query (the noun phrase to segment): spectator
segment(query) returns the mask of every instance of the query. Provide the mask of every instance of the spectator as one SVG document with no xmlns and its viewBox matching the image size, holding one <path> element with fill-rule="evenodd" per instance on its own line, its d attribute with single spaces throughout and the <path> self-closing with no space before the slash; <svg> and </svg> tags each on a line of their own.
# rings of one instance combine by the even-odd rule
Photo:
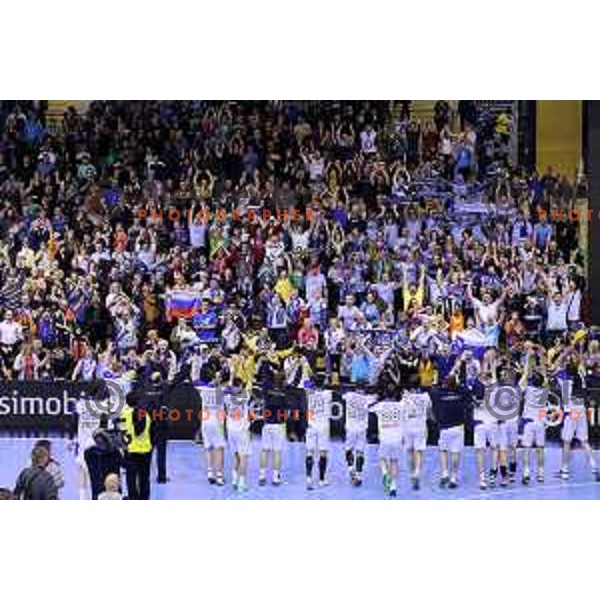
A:
<svg viewBox="0 0 600 600">
<path fill-rule="evenodd" d="M 52 448 L 50 440 L 39 440 L 34 447 L 39 447 L 43 448 L 47 451 L 49 459 L 45 469 L 52 475 L 58 492 L 64 487 L 65 483 L 63 470 L 60 464 L 52 455 Z"/>
<path fill-rule="evenodd" d="M 104 481 L 104 491 L 98 495 L 98 500 L 123 500 L 122 495 L 120 491 L 120 479 L 117 473 L 109 473 L 106 477 Z"/>
<path fill-rule="evenodd" d="M 14 495 L 17 499 L 26 500 L 58 500 L 58 492 L 54 476 L 46 469 L 50 461 L 50 456 L 47 449 L 42 446 L 35 446 L 32 451 L 31 456 L 31 466 L 22 470 L 17 479 L 14 491 Z"/>
</svg>

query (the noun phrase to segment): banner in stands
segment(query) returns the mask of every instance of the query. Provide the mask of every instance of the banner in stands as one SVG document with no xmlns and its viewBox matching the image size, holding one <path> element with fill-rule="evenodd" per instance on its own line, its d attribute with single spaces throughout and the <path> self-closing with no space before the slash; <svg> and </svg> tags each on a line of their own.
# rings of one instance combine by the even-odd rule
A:
<svg viewBox="0 0 600 600">
<path fill-rule="evenodd" d="M 2 381 L 0 385 L 0 432 L 9 431 L 15 433 L 22 433 L 30 435 L 43 435 L 47 433 L 58 433 L 71 436 L 75 435 L 77 426 L 76 407 L 78 401 L 97 396 L 102 388 L 101 382 L 85 383 L 38 381 L 22 381 L 10 382 Z"/>
</svg>

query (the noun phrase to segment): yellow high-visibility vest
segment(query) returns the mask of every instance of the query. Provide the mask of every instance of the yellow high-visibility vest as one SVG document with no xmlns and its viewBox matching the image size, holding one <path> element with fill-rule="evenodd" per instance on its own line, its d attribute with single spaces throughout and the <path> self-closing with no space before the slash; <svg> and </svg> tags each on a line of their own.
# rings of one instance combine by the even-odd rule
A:
<svg viewBox="0 0 600 600">
<path fill-rule="evenodd" d="M 135 433 L 133 417 L 134 412 L 131 407 L 126 407 L 123 411 L 121 416 L 123 420 L 122 423 L 122 428 L 127 437 L 128 443 L 127 449 L 129 453 L 147 453 L 151 452 L 152 448 L 151 438 L 150 434 L 151 422 L 149 415 L 145 414 L 145 425 L 144 429 L 140 435 L 136 435 Z"/>
</svg>

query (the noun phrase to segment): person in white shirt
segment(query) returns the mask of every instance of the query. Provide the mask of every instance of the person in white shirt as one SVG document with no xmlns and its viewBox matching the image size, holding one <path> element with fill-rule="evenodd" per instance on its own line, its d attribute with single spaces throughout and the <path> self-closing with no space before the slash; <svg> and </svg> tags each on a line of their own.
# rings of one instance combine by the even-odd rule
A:
<svg viewBox="0 0 600 600">
<path fill-rule="evenodd" d="M 337 317 L 342 323 L 345 329 L 349 330 L 353 329 L 360 314 L 362 314 L 358 307 L 355 306 L 355 296 L 349 293 L 345 298 L 345 303 L 338 307 Z"/>
<path fill-rule="evenodd" d="M 500 307 L 508 290 L 505 289 L 501 295 L 496 301 L 492 301 L 492 296 L 487 292 L 483 294 L 481 300 L 480 300 L 473 296 L 470 282 L 467 287 L 467 296 L 471 301 L 473 305 L 475 313 L 476 321 L 478 325 L 494 325 L 498 320 Z"/>
<path fill-rule="evenodd" d="M 538 372 L 531 373 L 531 367 L 530 360 L 527 360 L 523 375 L 520 381 L 521 388 L 524 392 L 524 403 L 522 416 L 523 422 L 523 432 L 522 441 L 523 451 L 522 456 L 523 464 L 522 483 L 527 486 L 530 481 L 530 462 L 531 448 L 535 445 L 537 462 L 537 481 L 542 483 L 544 479 L 545 448 L 546 434 L 545 398 L 548 394 L 548 389 L 544 384 L 544 377 Z"/>
<path fill-rule="evenodd" d="M 403 414 L 400 404 L 396 399 L 395 387 L 390 383 L 383 392 L 382 399 L 372 406 L 370 410 L 377 415 L 380 447 L 379 449 L 380 465 L 383 477 L 384 491 L 392 497 L 397 496 L 397 481 L 399 470 L 399 460 L 402 449 L 403 432 L 402 428 L 403 422 Z"/>
<path fill-rule="evenodd" d="M 427 443 L 427 417 L 431 410 L 432 405 L 430 396 L 428 392 L 421 392 L 416 389 L 408 389 L 402 395 L 400 404 L 402 412 L 403 430 L 403 444 L 405 448 L 409 453 L 409 459 L 411 467 L 411 480 L 413 489 L 418 490 L 420 486 L 420 475 L 423 456 Z"/>
<path fill-rule="evenodd" d="M 14 320 L 13 311 L 8 309 L 5 313 L 5 318 L 0 324 L 0 345 L 4 354 L 7 356 L 12 355 L 15 353 L 19 343 L 23 340 L 23 333 L 21 324 Z"/>
<path fill-rule="evenodd" d="M 227 418 L 227 438 L 228 446 L 232 456 L 232 486 L 239 492 L 247 492 L 247 473 L 249 457 L 251 453 L 250 412 L 250 397 L 239 380 L 235 380 L 233 386 L 225 391 L 224 401 Z"/>
<path fill-rule="evenodd" d="M 312 490 L 314 486 L 313 481 L 313 467 L 318 456 L 319 487 L 327 486 L 326 474 L 330 439 L 330 420 L 332 412 L 332 390 L 315 389 L 314 384 L 309 382 L 305 385 L 307 396 L 307 420 L 306 443 L 306 455 L 305 460 L 307 489 Z"/>
<path fill-rule="evenodd" d="M 563 297 L 559 292 L 555 291 L 554 293 L 548 293 L 546 329 L 549 334 L 559 334 L 565 332 L 568 327 L 567 321 L 568 303 L 567 297 Z"/>
<path fill-rule="evenodd" d="M 581 308 L 582 294 L 580 289 L 579 289 L 575 280 L 569 278 L 569 287 L 566 295 L 567 307 L 567 320 L 569 328 L 571 328 L 581 321 Z"/>
<path fill-rule="evenodd" d="M 225 417 L 223 393 L 220 387 L 220 376 L 217 375 L 211 385 L 197 387 L 202 399 L 202 441 L 206 453 L 207 477 L 209 484 L 225 485 L 224 474 L 224 449 L 226 444 L 224 423 Z"/>
<path fill-rule="evenodd" d="M 368 125 L 367 128 L 360 133 L 361 150 L 363 154 L 377 154 L 377 149 L 376 142 L 377 134 L 371 125 Z"/>
<path fill-rule="evenodd" d="M 489 447 L 491 465 L 490 466 L 490 479 L 489 483 L 493 487 L 495 484 L 498 466 L 499 425 L 498 420 L 488 409 L 483 402 L 475 408 L 473 416 L 474 446 L 476 450 L 476 458 L 479 475 L 480 489 L 485 490 L 488 486 L 485 470 L 485 458 L 486 450 Z M 486 374 L 482 374 L 482 379 L 485 385 L 495 385 L 496 381 L 490 376 Z"/>
<path fill-rule="evenodd" d="M 344 393 L 345 407 L 345 455 L 351 483 L 359 487 L 362 483 L 362 476 L 365 459 L 365 453 L 367 437 L 369 405 L 376 401 L 376 396 L 372 394 L 367 394 L 364 386 L 359 386 L 353 391 Z"/>
<path fill-rule="evenodd" d="M 563 442 L 562 463 L 560 473 L 562 480 L 568 480 L 570 475 L 570 458 L 572 441 L 576 438 L 580 443 L 587 456 L 593 476 L 597 476 L 597 469 L 595 460 L 588 436 L 588 420 L 589 416 L 585 404 L 585 370 L 576 364 L 575 359 L 571 359 L 567 364 L 565 377 L 560 379 L 561 399 L 563 418 L 563 424 L 561 436 Z"/>
</svg>

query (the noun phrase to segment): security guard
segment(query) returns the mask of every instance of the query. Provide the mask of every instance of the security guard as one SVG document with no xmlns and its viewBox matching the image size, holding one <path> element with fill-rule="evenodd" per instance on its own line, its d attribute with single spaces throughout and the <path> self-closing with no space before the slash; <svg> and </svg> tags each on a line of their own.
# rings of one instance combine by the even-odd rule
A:
<svg viewBox="0 0 600 600">
<path fill-rule="evenodd" d="M 142 400 L 144 408 L 152 415 L 153 427 L 153 445 L 156 451 L 157 463 L 157 483 L 162 484 L 166 484 L 168 480 L 167 475 L 167 442 L 169 438 L 168 421 L 168 408 L 167 403 L 168 397 L 168 393 L 162 380 L 161 372 L 157 371 L 151 375 L 151 384 L 143 390 L 143 395 Z"/>
<path fill-rule="evenodd" d="M 148 411 L 138 406 L 135 394 L 129 394 L 127 398 L 127 405 L 121 414 L 120 423 L 126 447 L 125 462 L 128 497 L 133 500 L 148 500 L 150 496 L 150 477 L 152 450 L 152 421 Z"/>
</svg>

